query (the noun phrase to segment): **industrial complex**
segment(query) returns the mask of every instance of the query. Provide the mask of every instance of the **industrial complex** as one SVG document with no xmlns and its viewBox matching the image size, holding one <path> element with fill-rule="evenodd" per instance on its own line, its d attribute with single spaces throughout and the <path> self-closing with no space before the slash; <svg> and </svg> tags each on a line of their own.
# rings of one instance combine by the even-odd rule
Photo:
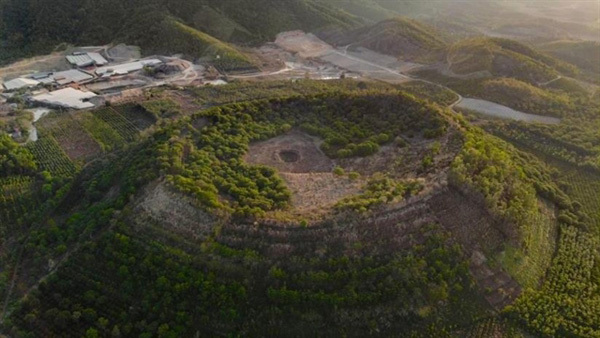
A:
<svg viewBox="0 0 600 338">
<path fill-rule="evenodd" d="M 74 51 L 51 54 L 40 62 L 33 61 L 22 69 L 12 69 L 0 71 L 0 121 L 4 124 L 6 131 L 19 140 L 22 130 L 29 130 L 30 135 L 35 134 L 35 120 L 27 123 L 14 123 L 17 119 L 21 119 L 22 112 L 38 109 L 63 110 L 82 110 L 95 108 L 108 102 L 118 103 L 132 100 L 141 93 L 141 89 L 169 84 L 177 85 L 204 84 L 218 85 L 226 83 L 214 68 L 196 64 L 178 57 L 156 56 L 140 58 L 139 48 L 134 46 L 119 45 L 96 47 L 78 47 Z M 43 62 L 50 59 L 53 62 Z"/>
</svg>

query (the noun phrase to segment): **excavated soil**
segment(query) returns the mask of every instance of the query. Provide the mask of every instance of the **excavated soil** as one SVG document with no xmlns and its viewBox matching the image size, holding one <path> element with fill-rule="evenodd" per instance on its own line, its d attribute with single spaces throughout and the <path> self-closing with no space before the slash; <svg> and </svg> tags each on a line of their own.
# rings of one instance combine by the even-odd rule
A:
<svg viewBox="0 0 600 338">
<path fill-rule="evenodd" d="M 288 133 L 268 140 L 254 143 L 250 145 L 248 153 L 245 157 L 245 161 L 252 164 L 266 165 L 277 169 L 278 171 L 288 173 L 327 173 L 331 172 L 334 166 L 334 162 L 325 155 L 319 148 L 319 141 L 306 134 L 297 130 L 293 130 Z"/>
</svg>

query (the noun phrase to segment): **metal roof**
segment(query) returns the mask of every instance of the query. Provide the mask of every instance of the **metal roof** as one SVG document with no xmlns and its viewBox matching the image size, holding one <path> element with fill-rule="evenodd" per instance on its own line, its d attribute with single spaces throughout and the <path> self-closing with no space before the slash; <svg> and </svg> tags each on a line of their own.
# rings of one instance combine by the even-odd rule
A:
<svg viewBox="0 0 600 338">
<path fill-rule="evenodd" d="M 82 54 L 78 55 L 67 55 L 66 57 L 69 63 L 70 63 L 77 66 L 78 67 L 85 67 L 90 66 L 94 64 L 94 61 L 86 54 Z"/>
<path fill-rule="evenodd" d="M 93 61 L 96 66 L 103 66 L 107 64 L 108 64 L 108 62 L 101 54 L 94 52 L 89 52 L 91 53 L 87 53 L 87 54 Z"/>
<path fill-rule="evenodd" d="M 17 78 L 12 80 L 4 82 L 3 85 L 4 86 L 6 90 L 14 90 L 27 87 L 32 87 L 36 86 L 40 83 L 39 82 L 35 80 L 26 78 Z"/>
<path fill-rule="evenodd" d="M 84 101 L 98 95 L 91 92 L 85 92 L 69 87 L 52 92 L 38 95 L 32 97 L 32 100 L 35 101 L 55 106 L 59 106 L 69 108 L 80 109 L 93 108 L 94 104 Z"/>
<path fill-rule="evenodd" d="M 93 65 L 99 66 L 103 66 L 109 63 L 100 53 L 94 52 L 89 52 L 87 53 L 75 53 L 72 55 L 66 55 L 68 62 L 79 67 L 85 67 Z"/>
<path fill-rule="evenodd" d="M 96 69 L 96 74 L 101 75 L 108 75 L 106 76 L 115 75 L 123 75 L 131 72 L 138 71 L 142 69 L 146 66 L 156 65 L 162 63 L 162 61 L 157 59 L 149 59 L 143 60 L 122 64 L 100 67 Z"/>
<path fill-rule="evenodd" d="M 47 78 L 53 73 L 49 72 L 37 72 L 39 73 L 35 73 L 30 76 L 32 79 L 37 80 L 45 78 Z"/>
<path fill-rule="evenodd" d="M 54 73 L 51 77 L 60 85 L 63 85 L 75 82 L 76 83 L 88 80 L 93 79 L 93 76 L 89 74 L 75 69 L 64 71 Z"/>
</svg>

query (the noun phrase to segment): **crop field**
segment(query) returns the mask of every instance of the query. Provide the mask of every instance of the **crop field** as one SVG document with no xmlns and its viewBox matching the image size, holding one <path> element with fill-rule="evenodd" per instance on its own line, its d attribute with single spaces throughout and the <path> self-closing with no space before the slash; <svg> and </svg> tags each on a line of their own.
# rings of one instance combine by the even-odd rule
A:
<svg viewBox="0 0 600 338">
<path fill-rule="evenodd" d="M 104 151 L 109 151 L 114 150 L 124 145 L 125 141 L 119 133 L 110 125 L 98 117 L 94 114 L 86 112 L 79 116 L 81 123 L 91 135 L 101 146 Z"/>
<path fill-rule="evenodd" d="M 33 180 L 31 177 L 21 176 L 8 176 L 0 179 L 0 246 L 2 245 L 3 239 L 7 237 L 6 232 L 19 223 L 19 217 L 25 214 L 31 205 L 30 193 L 33 185 Z"/>
<path fill-rule="evenodd" d="M 80 160 L 85 161 L 101 153 L 102 149 L 100 145 L 84 128 L 82 125 L 69 114 L 56 114 L 58 115 L 48 116 L 40 120 L 39 130 L 42 137 L 48 135 L 52 136 L 66 153 L 70 159 L 75 161 Z"/>
<path fill-rule="evenodd" d="M 592 219 L 592 224 L 598 229 L 600 229 L 600 173 L 592 169 L 588 169 L 580 167 L 576 164 L 582 159 L 568 155 L 573 152 L 568 152 L 562 147 L 560 152 L 555 148 L 543 142 L 536 142 L 532 139 L 527 137 L 514 138 L 511 136 L 503 133 L 498 135 L 510 142 L 518 148 L 524 151 L 532 153 L 544 160 L 544 162 L 557 170 L 560 179 L 567 184 L 562 187 L 568 195 L 581 204 L 583 211 L 587 213 Z"/>
<path fill-rule="evenodd" d="M 494 126 L 490 131 L 507 140 L 513 143 L 517 143 L 538 153 L 542 153 L 559 160 L 567 162 L 575 166 L 585 163 L 593 153 L 576 145 L 563 142 L 559 140 L 536 133 L 531 132 L 524 128 L 512 125 L 507 125 L 503 126 Z"/>
<path fill-rule="evenodd" d="M 566 192 L 582 205 L 582 208 L 592 219 L 593 224 L 600 230 L 600 174 L 595 173 L 583 170 L 570 166 L 571 167 L 564 165 L 562 169 L 563 178 L 569 185 Z"/>
<path fill-rule="evenodd" d="M 50 172 L 53 176 L 66 177 L 70 177 L 77 171 L 77 167 L 75 165 L 69 158 L 52 136 L 48 135 L 41 138 L 38 141 L 29 143 L 27 147 L 33 154 L 38 165 L 42 170 Z"/>
<path fill-rule="evenodd" d="M 562 336 L 561 332 L 579 332 L 581 336 L 591 337 L 600 335 L 600 297 L 598 280 L 594 276 L 594 271 L 598 254 L 596 239 L 572 226 L 562 226 L 560 231 L 559 244 L 553 263 L 548 272 L 548 276 L 541 290 L 529 291 L 510 308 L 509 312 L 519 312 L 522 318 L 530 319 L 537 319 L 524 322 L 530 330 L 542 333 L 546 336 Z M 574 309 L 571 304 L 578 304 Z"/>
<path fill-rule="evenodd" d="M 464 332 L 459 333 L 464 337 L 469 338 L 478 338 L 501 337 L 505 337 L 506 330 L 506 324 L 494 317 L 482 320 Z"/>
<path fill-rule="evenodd" d="M 112 107 L 115 112 L 122 116 L 129 121 L 135 126 L 137 130 L 144 130 L 148 128 L 156 122 L 156 119 L 147 111 L 143 107 L 138 104 L 131 103 Z"/>
<path fill-rule="evenodd" d="M 93 111 L 93 115 L 97 118 L 104 122 L 112 128 L 123 140 L 128 142 L 134 140 L 136 136 L 139 132 L 135 124 L 134 124 L 122 115 L 118 113 L 110 107 L 103 108 Z"/>
</svg>

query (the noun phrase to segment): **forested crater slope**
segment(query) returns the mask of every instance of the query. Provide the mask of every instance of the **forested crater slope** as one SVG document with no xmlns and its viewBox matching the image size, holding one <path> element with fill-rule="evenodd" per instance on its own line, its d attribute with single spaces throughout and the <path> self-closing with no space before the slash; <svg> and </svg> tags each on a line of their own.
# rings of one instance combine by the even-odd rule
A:
<svg viewBox="0 0 600 338">
<path fill-rule="evenodd" d="M 155 335 L 175 336 L 204 335 L 372 335 L 396 333 L 434 335 L 450 332 L 459 335 L 477 326 L 480 320 L 516 301 L 523 289 L 536 290 L 553 256 L 557 234 L 579 238 L 588 231 L 587 215 L 554 184 L 547 168 L 542 163 L 466 122 L 460 115 L 391 86 L 340 81 L 325 85 L 306 81 L 285 87 L 289 94 L 277 96 L 259 85 L 232 85 L 222 88 L 155 89 L 144 101 L 124 106 L 106 107 L 89 114 L 120 128 L 121 138 L 88 124 L 81 124 L 68 114 L 50 116 L 41 129 L 41 143 L 17 149 L 8 138 L 2 147 L 2 169 L 12 197 L 7 203 L 16 208 L 37 204 L 36 211 L 23 217 L 16 209 L 6 215 L 9 235 L 2 247 L 2 295 L 4 302 L 2 331 L 12 336 Z M 518 321 L 535 309 L 524 299 L 511 308 L 510 315 Z M 264 99 L 227 103 L 232 89 Z M 76 134 L 61 135 L 54 128 L 61 122 L 80 127 Z M 67 143 L 74 136 L 93 145 L 93 153 L 80 141 L 75 149 Z M 49 151 L 62 156 L 60 162 L 46 160 Z M 526 295 L 533 303 L 539 296 L 530 290 Z M 512 324 L 501 324 L 499 330 L 512 331 Z M 127 129 L 123 119 L 140 129 Z M 311 205 L 307 195 L 319 200 Z"/>
</svg>

